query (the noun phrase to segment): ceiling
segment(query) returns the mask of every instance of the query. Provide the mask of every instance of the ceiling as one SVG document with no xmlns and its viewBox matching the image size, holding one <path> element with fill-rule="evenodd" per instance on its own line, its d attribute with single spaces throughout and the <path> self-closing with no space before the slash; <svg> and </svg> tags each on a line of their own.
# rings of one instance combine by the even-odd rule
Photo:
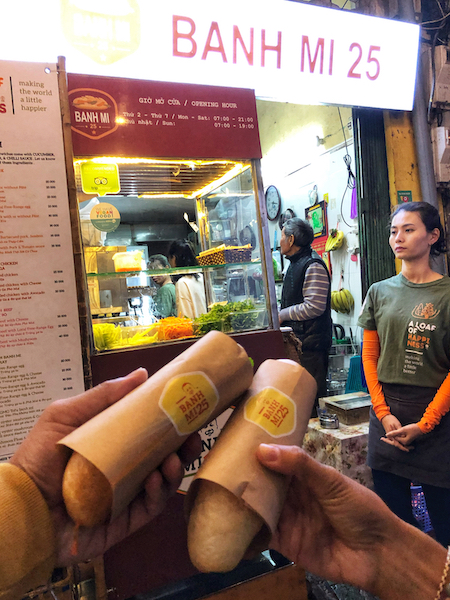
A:
<svg viewBox="0 0 450 600">
<path fill-rule="evenodd" d="M 121 223 L 135 224 L 136 223 L 150 223 L 154 225 L 172 223 L 186 223 L 183 216 L 186 211 L 190 220 L 195 220 L 195 200 L 181 197 L 177 198 L 140 198 L 137 196 L 107 196 L 101 200 L 105 201 L 116 207 L 120 214 Z"/>
<path fill-rule="evenodd" d="M 192 196 L 209 185 L 226 175 L 237 164 L 232 161 L 162 161 L 149 161 L 120 163 L 121 159 L 117 159 L 120 183 L 120 194 L 124 196 L 154 195 L 169 194 L 184 196 Z M 76 161 L 75 168 L 77 191 L 82 192 L 81 174 L 79 166 L 81 162 Z M 105 162 L 111 163 L 113 159 L 108 158 Z M 95 161 L 100 163 L 100 158 Z"/>
<path fill-rule="evenodd" d="M 237 164 L 232 161 L 174 161 L 157 161 L 120 163 L 118 158 L 120 189 L 120 195 L 106 195 L 103 200 L 115 205 L 121 216 L 121 223 L 149 223 L 153 224 L 172 223 L 185 223 L 183 215 L 187 213 L 190 220 L 195 220 L 195 193 L 225 176 Z M 83 198 L 90 199 L 95 196 L 83 194 L 79 163 L 75 162 L 75 171 L 77 188 L 80 204 Z M 143 195 L 151 197 L 140 197 Z"/>
</svg>

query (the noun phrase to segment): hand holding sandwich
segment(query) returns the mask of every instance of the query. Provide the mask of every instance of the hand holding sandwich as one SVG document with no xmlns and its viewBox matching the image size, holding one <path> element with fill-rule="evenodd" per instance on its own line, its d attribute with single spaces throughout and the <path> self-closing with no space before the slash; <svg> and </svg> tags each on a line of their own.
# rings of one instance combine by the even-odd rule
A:
<svg viewBox="0 0 450 600">
<path fill-rule="evenodd" d="M 78 554 L 74 556 L 70 554 L 74 535 L 74 523 L 68 516 L 64 505 L 61 486 L 63 474 L 71 452 L 68 448 L 57 442 L 79 426 L 122 398 L 145 381 L 148 376 L 145 369 L 140 368 L 125 377 L 107 381 L 78 396 L 57 401 L 48 406 L 13 457 L 10 462 L 24 471 L 37 486 L 49 507 L 56 537 L 56 565 L 63 566 L 100 555 L 113 545 L 157 516 L 164 508 L 167 498 L 176 491 L 183 476 L 183 464 L 191 463 L 200 452 L 200 438 L 196 433 L 189 438 L 177 454 L 171 453 L 159 468 L 150 474 L 145 483 L 145 489 L 113 523 L 92 528 L 80 528 L 78 535 Z"/>
<path fill-rule="evenodd" d="M 335 470 L 317 462 L 296 446 L 261 445 L 258 449 L 258 458 L 264 466 L 290 477 L 290 485 L 284 507 L 271 546 L 310 572 L 334 582 L 345 582 L 370 592 L 383 600 L 398 600 L 409 598 L 428 600 L 435 597 L 442 575 L 446 558 L 446 550 L 430 537 L 396 517 L 373 492 Z"/>
</svg>

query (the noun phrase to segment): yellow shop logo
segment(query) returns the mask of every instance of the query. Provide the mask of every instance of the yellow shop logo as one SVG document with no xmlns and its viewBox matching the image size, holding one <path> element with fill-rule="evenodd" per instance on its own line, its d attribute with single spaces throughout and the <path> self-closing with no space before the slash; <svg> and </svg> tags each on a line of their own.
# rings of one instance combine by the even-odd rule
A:
<svg viewBox="0 0 450 600">
<path fill-rule="evenodd" d="M 244 419 L 255 424 L 264 430 L 272 437 L 276 438 L 288 435 L 295 430 L 297 418 L 296 413 L 296 406 L 292 399 L 280 391 L 275 388 L 267 387 L 255 395 L 250 397 L 247 401 L 244 408 Z"/>
<path fill-rule="evenodd" d="M 96 62 L 102 65 L 110 65 L 134 53 L 140 45 L 140 12 L 137 0 L 116 0 L 109 2 L 102 0 L 61 0 L 61 13 L 62 27 L 64 34 L 73 47 L 80 51 Z"/>
<path fill-rule="evenodd" d="M 159 405 L 173 424 L 180 436 L 186 435 L 194 432 L 201 428 L 204 423 L 208 422 L 219 401 L 219 394 L 212 381 L 202 372 L 191 372 L 172 378 L 164 388 L 159 401 Z"/>
</svg>

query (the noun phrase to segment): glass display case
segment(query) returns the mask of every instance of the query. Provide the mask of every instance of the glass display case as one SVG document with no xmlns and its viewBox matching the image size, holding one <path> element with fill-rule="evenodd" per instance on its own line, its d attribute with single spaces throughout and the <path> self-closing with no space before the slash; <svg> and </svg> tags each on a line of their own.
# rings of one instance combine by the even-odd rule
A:
<svg viewBox="0 0 450 600">
<path fill-rule="evenodd" d="M 202 335 L 213 329 L 230 333 L 266 329 L 272 326 L 258 194 L 256 161 L 131 159 L 104 156 L 75 159 L 75 170 L 92 330 L 93 353 L 132 347 L 159 344 Z M 186 315 L 182 297 L 195 280 L 197 294 L 202 295 L 202 310 Z M 177 240 L 189 244 L 195 257 L 193 261 L 175 260 L 170 255 L 171 244 Z M 97 184 L 101 193 L 102 180 L 107 180 L 111 164 L 116 174 L 117 185 L 113 192 L 102 195 L 91 193 Z M 171 298 L 174 304 L 171 311 L 168 305 Z"/>
<path fill-rule="evenodd" d="M 86 370 L 93 386 L 143 366 L 151 377 L 193 345 L 198 337 L 215 328 L 230 335 L 245 349 L 256 371 L 265 360 L 286 358 L 284 338 L 279 328 L 274 279 L 260 166 L 261 152 L 254 90 L 70 74 L 68 81 L 74 172 L 82 243 L 74 251 L 79 269 L 79 299 L 81 323 L 89 360 Z M 185 485 L 181 493 L 174 495 L 161 515 L 122 544 L 116 544 L 104 557 L 105 581 L 124 598 L 178 584 L 196 573 L 186 551 L 186 523 L 183 509 Z M 209 425 L 205 440 L 215 438 L 230 413 Z M 186 296 L 188 287 L 195 288 L 195 315 L 187 314 Z M 179 256 L 178 249 L 187 243 L 193 252 L 193 264 Z M 209 449 L 204 443 L 203 454 L 189 467 L 189 482 Z M 176 562 L 166 559 L 176 554 Z"/>
</svg>

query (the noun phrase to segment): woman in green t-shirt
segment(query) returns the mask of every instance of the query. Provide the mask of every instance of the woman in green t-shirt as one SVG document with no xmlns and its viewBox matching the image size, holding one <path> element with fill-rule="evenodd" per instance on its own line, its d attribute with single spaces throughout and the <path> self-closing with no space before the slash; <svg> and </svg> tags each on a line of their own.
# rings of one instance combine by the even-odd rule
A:
<svg viewBox="0 0 450 600">
<path fill-rule="evenodd" d="M 364 329 L 363 346 L 363 363 L 372 403 L 369 432 L 368 464 L 372 468 L 375 490 L 392 510 L 405 521 L 417 525 L 411 506 L 411 481 L 421 485 L 426 499 L 429 516 L 438 541 L 447 547 L 450 543 L 450 347 L 450 279 L 432 269 L 430 258 L 445 251 L 445 239 L 438 211 L 428 203 L 406 203 L 398 206 L 392 215 L 389 243 L 397 259 L 401 259 L 401 271 L 398 275 L 372 285 L 367 294 L 358 323 Z"/>
</svg>

